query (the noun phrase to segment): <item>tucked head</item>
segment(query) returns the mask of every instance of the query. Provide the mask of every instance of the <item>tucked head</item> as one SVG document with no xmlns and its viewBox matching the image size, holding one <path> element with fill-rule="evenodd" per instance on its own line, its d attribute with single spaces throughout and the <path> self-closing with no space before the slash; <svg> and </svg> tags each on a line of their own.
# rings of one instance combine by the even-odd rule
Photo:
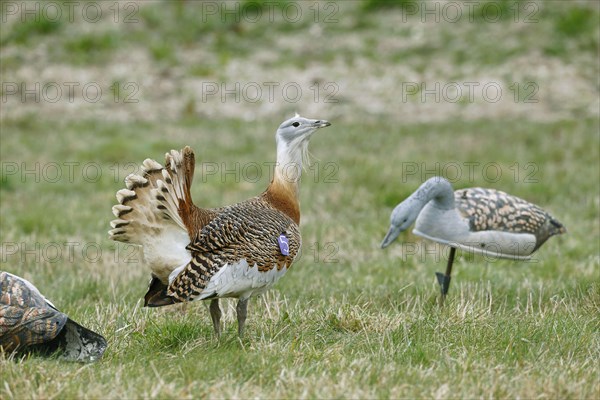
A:
<svg viewBox="0 0 600 400">
<path fill-rule="evenodd" d="M 390 217 L 390 226 L 386 235 L 381 244 L 381 248 L 384 248 L 390 245 L 399 235 L 402 232 L 409 228 L 417 218 L 419 210 L 415 209 L 413 201 L 404 201 L 395 207 Z"/>
</svg>

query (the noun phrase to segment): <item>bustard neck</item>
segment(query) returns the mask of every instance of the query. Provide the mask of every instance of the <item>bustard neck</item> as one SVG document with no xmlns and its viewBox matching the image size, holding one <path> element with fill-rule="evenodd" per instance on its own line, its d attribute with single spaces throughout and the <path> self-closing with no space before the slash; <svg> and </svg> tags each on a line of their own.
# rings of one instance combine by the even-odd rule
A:
<svg viewBox="0 0 600 400">
<path fill-rule="evenodd" d="M 271 204 L 285 213 L 298 224 L 300 217 L 299 196 L 303 154 L 306 150 L 307 142 L 291 143 L 292 144 L 278 142 L 277 151 L 277 159 L 272 180 L 265 194 L 267 199 Z"/>
<path fill-rule="evenodd" d="M 421 207 L 425 206 L 428 202 L 433 201 L 435 206 L 438 208 L 448 210 L 455 208 L 454 193 L 452 186 L 447 180 L 441 177 L 434 177 L 429 179 L 419 187 L 417 191 L 410 196 L 411 200 L 418 203 Z"/>
</svg>

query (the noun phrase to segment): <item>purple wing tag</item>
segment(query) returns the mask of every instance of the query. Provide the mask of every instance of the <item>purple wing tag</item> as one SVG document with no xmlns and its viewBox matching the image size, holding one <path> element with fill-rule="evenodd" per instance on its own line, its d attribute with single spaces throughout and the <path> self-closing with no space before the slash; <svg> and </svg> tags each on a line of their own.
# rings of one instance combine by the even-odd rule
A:
<svg viewBox="0 0 600 400">
<path fill-rule="evenodd" d="M 280 250 L 282 254 L 282 255 L 287 256 L 289 255 L 289 245 L 287 237 L 282 233 L 278 238 L 278 242 Z"/>
</svg>

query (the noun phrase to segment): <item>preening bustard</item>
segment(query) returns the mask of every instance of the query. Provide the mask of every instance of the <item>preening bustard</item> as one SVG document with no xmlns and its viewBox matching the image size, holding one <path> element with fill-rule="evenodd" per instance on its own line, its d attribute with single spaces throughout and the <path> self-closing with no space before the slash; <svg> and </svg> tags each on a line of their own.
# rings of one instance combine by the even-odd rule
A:
<svg viewBox="0 0 600 400">
<path fill-rule="evenodd" d="M 436 273 L 442 290 L 442 301 L 448 290 L 452 265 L 456 248 L 475 253 L 520 260 L 526 260 L 549 238 L 554 235 L 565 233 L 566 229 L 560 222 L 536 205 L 519 198 L 494 189 L 470 188 L 454 191 L 450 183 L 444 178 L 434 177 L 426 181 L 410 196 L 396 207 L 391 214 L 389 230 L 380 247 L 385 248 L 393 242 L 401 232 L 407 229 L 416 221 L 413 233 L 427 239 L 447 245 L 451 247 L 446 274 Z"/>
<path fill-rule="evenodd" d="M 237 313 L 239 336 L 243 335 L 249 297 L 263 292 L 280 278 L 290 267 L 301 245 L 299 195 L 299 183 L 303 160 L 311 135 L 319 129 L 330 125 L 328 121 L 308 119 L 296 115 L 280 125 L 276 132 L 277 160 L 272 180 L 264 193 L 239 203 L 221 208 L 202 208 L 194 205 L 190 193 L 195 163 L 193 150 L 186 146 L 181 152 L 173 151 L 166 154 L 165 167 L 148 158 L 142 165 L 143 175 L 129 175 L 125 180 L 127 188 L 117 191 L 118 204 L 113 207 L 113 212 L 118 219 L 111 221 L 110 239 L 141 245 L 145 261 L 151 269 L 152 279 L 144 301 L 146 306 L 161 306 L 186 301 L 211 299 L 210 312 L 216 335 L 220 336 L 221 326 L 220 322 L 221 314 L 218 299 L 224 297 L 238 298 Z"/>
</svg>

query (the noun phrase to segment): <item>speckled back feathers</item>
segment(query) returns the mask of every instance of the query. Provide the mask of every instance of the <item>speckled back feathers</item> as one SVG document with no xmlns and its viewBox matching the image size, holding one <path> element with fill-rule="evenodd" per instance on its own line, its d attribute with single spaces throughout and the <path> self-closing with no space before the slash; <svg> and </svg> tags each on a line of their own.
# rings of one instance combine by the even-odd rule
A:
<svg viewBox="0 0 600 400">
<path fill-rule="evenodd" d="M 203 228 L 197 239 L 187 247 L 192 253 L 192 260 L 168 287 L 168 294 L 178 301 L 184 301 L 192 299 L 200 294 L 214 274 L 225 265 L 230 265 L 245 259 L 250 267 L 256 265 L 259 272 L 266 272 L 274 268 L 280 270 L 285 266 L 290 267 L 301 245 L 301 237 L 297 224 L 281 211 L 274 208 L 262 195 L 223 209 L 212 221 Z M 277 239 L 282 232 L 289 240 L 289 253 L 286 257 L 280 252 Z"/>
<path fill-rule="evenodd" d="M 131 175 L 126 178 L 127 188 L 116 193 L 119 203 L 112 209 L 118 219 L 112 222 L 113 229 L 109 233 L 113 240 L 142 244 L 155 277 L 162 283 L 154 282 L 146 297 L 148 305 L 156 306 L 192 300 L 200 295 L 210 281 L 221 268 L 245 260 L 252 269 L 255 264 L 260 273 L 276 269 L 289 268 L 300 247 L 301 239 L 297 223 L 299 219 L 299 205 L 292 191 L 288 190 L 285 182 L 274 181 L 265 192 L 260 195 L 230 206 L 218 208 L 199 208 L 193 204 L 190 193 L 194 169 L 194 152 L 187 146 L 181 152 L 173 151 L 167 153 L 164 167 L 157 162 L 147 159 L 142 166 L 143 176 Z M 277 239 L 283 232 L 289 240 L 289 255 L 284 256 L 280 252 Z M 173 246 L 179 248 L 169 259 Z M 175 269 L 179 274 L 173 278 L 169 276 Z"/>
<path fill-rule="evenodd" d="M 529 233 L 536 236 L 536 249 L 544 243 L 549 237 L 566 232 L 565 227 L 557 220 L 539 207 L 522 199 L 494 189 L 476 188 L 455 190 L 455 202 L 457 211 L 469 221 L 470 228 L 473 232 L 492 230 L 516 233 Z"/>
</svg>

